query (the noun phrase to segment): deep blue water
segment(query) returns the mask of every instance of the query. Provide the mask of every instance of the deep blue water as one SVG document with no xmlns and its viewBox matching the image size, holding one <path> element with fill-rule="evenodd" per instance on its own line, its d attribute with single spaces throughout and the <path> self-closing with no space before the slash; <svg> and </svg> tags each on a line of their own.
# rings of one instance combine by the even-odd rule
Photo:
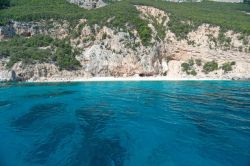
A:
<svg viewBox="0 0 250 166">
<path fill-rule="evenodd" d="M 0 166 L 123 166 L 222 166 L 250 166 L 250 82 L 212 81 L 182 81 L 180 82 L 113 82 L 58 84 L 0 84 Z"/>
</svg>

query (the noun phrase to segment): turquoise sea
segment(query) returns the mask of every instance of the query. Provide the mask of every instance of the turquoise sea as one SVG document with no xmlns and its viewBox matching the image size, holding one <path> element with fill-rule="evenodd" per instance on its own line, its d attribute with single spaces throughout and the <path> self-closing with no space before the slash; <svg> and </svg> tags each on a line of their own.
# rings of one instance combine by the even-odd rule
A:
<svg viewBox="0 0 250 166">
<path fill-rule="evenodd" d="M 171 81 L 169 82 L 99 82 L 77 83 L 15 84 L 0 83 L 0 166 L 250 166 L 250 82 L 216 81 Z"/>
</svg>

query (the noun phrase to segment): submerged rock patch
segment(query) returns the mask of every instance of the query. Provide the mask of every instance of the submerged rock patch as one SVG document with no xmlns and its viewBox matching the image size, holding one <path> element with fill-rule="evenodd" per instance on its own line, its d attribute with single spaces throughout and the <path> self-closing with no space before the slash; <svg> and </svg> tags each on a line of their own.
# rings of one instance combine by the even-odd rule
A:
<svg viewBox="0 0 250 166">
<path fill-rule="evenodd" d="M 56 152 L 60 145 L 65 139 L 73 134 L 75 130 L 75 124 L 65 124 L 63 125 L 62 125 L 53 129 L 53 130 L 46 140 L 40 144 L 32 150 L 30 152 L 27 158 L 27 160 L 28 160 L 35 163 L 44 164 L 48 160 L 51 155 Z"/>
<path fill-rule="evenodd" d="M 113 165 L 120 166 L 124 165 L 124 161 L 127 155 L 127 151 L 121 144 L 121 140 L 118 138 L 113 139 L 111 138 L 105 138 L 98 136 L 101 132 L 104 132 L 105 128 L 108 124 L 112 116 L 112 112 L 109 111 L 108 107 L 100 109 L 103 107 L 98 105 L 94 107 L 93 106 L 83 108 L 76 111 L 76 115 L 79 121 L 80 126 L 80 130 L 83 136 L 82 140 L 80 141 L 79 145 L 81 145 L 79 148 L 70 160 L 72 161 L 71 164 L 72 166 L 85 165 L 98 166 L 96 165 L 108 166 Z"/>
<path fill-rule="evenodd" d="M 0 101 L 0 108 L 3 107 L 10 105 L 12 103 L 9 101 Z"/>
<path fill-rule="evenodd" d="M 55 103 L 51 104 L 39 104 L 34 106 L 30 108 L 29 112 L 28 112 L 14 121 L 12 122 L 12 126 L 16 127 L 17 128 L 27 128 L 34 123 L 39 120 L 44 119 L 57 114 L 63 111 L 64 109 L 64 104 L 58 103 Z"/>
</svg>

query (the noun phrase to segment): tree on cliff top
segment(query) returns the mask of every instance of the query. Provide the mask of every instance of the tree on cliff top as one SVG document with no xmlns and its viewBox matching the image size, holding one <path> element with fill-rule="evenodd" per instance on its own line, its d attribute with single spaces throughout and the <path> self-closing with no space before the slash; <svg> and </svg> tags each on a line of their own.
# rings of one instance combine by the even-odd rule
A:
<svg viewBox="0 0 250 166">
<path fill-rule="evenodd" d="M 0 0 L 0 9 L 2 9 L 10 6 L 10 0 Z"/>
</svg>

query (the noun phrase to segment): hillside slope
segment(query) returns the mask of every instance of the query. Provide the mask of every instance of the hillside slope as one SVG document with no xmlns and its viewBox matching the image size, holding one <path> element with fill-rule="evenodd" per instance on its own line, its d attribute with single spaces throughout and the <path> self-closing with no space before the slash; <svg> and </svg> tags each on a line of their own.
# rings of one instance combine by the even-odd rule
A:
<svg viewBox="0 0 250 166">
<path fill-rule="evenodd" d="M 192 3 L 178 3 L 144 0 L 126 0 L 118 2 L 109 2 L 107 6 L 92 10 L 86 10 L 64 0 L 47 1 L 35 0 L 31 1 L 25 0 L 12 0 L 10 8 L 0 10 L 1 25 L 0 32 L 0 80 L 5 81 L 13 80 L 28 81 L 63 81 L 94 77 L 100 77 L 163 76 L 170 79 L 250 79 L 250 19 L 249 15 L 250 9 L 249 4 L 228 4 L 212 2 Z"/>
</svg>

